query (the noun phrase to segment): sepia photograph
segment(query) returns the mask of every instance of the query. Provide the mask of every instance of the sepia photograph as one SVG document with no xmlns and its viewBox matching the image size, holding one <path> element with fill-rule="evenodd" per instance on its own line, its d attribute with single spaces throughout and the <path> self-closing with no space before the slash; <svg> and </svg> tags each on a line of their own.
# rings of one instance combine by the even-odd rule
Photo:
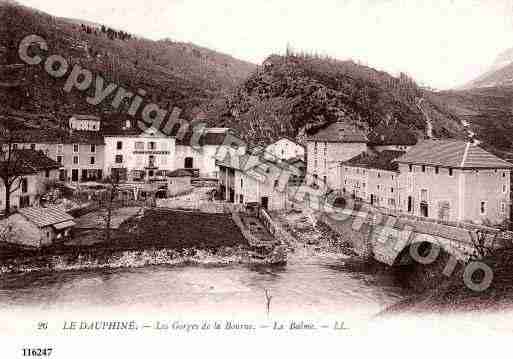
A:
<svg viewBox="0 0 513 359">
<path fill-rule="evenodd" d="M 219 352 L 224 357 L 288 356 L 292 357 L 371 356 L 433 358 L 436 351 L 453 356 L 477 357 L 499 355 L 513 332 L 513 0 L 323 0 L 319 1 L 265 0 L 150 0 L 141 2 L 121 0 L 0 0 L 0 358 L 114 358 L 207 357 Z"/>
</svg>

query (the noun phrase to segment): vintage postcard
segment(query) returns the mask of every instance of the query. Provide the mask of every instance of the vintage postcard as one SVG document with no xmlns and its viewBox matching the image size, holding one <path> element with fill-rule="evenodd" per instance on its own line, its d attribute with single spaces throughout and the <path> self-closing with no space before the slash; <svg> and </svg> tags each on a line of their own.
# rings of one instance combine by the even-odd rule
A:
<svg viewBox="0 0 513 359">
<path fill-rule="evenodd" d="M 415 357 L 492 355 L 507 344 L 513 329 L 513 223 L 511 175 L 513 168 L 513 0 L 323 0 L 319 1 L 171 0 L 126 1 L 0 0 L 0 358 L 130 358 L 280 356 L 294 357 L 373 356 Z"/>
</svg>

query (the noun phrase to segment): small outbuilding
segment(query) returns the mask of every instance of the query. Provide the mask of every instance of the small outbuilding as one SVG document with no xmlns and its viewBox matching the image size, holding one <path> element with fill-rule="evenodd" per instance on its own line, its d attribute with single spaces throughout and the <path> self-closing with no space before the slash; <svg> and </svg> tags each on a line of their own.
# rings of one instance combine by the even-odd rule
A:
<svg viewBox="0 0 513 359">
<path fill-rule="evenodd" d="M 5 234 L 4 240 L 8 242 L 26 246 L 37 247 L 41 247 L 68 240 L 71 236 L 71 230 L 75 225 L 74 218 L 62 210 L 55 208 L 43 208 L 30 207 L 20 209 L 6 219 L 0 222 L 0 231 Z"/>
<path fill-rule="evenodd" d="M 167 174 L 168 180 L 168 196 L 175 196 L 186 192 L 191 190 L 192 186 L 191 182 L 192 174 L 190 170 L 184 169 L 178 169 Z"/>
</svg>

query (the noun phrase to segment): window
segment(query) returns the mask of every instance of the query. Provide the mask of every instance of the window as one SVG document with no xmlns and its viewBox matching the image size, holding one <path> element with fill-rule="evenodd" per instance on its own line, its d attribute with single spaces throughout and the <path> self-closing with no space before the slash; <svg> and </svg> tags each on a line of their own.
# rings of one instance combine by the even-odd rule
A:
<svg viewBox="0 0 513 359">
<path fill-rule="evenodd" d="M 244 197 L 241 193 L 240 198 L 240 203 L 243 204 L 244 202 Z"/>
<path fill-rule="evenodd" d="M 435 174 L 439 174 L 439 168 L 437 165 L 435 168 Z"/>
<path fill-rule="evenodd" d="M 394 188 L 392 187 L 390 189 L 392 194 L 394 192 Z"/>
<path fill-rule="evenodd" d="M 325 185 L 327 182 L 327 176 L 323 176 L 323 181 Z"/>
<path fill-rule="evenodd" d="M 26 178 L 22 178 L 21 181 L 21 192 L 23 193 L 27 193 L 28 191 L 28 180 Z"/>
<path fill-rule="evenodd" d="M 48 178 L 50 177 L 50 170 L 46 169 L 48 170 L 45 170 L 45 177 Z"/>
<path fill-rule="evenodd" d="M 502 202 L 501 203 L 501 207 L 500 205 L 501 209 L 501 213 L 505 213 L 506 211 L 506 203 Z"/>
<path fill-rule="evenodd" d="M 241 190 L 243 187 L 243 180 L 241 177 L 240 184 Z"/>
<path fill-rule="evenodd" d="M 144 142 L 143 142 L 137 141 L 139 142 L 135 142 L 135 150 L 144 150 Z"/>
<path fill-rule="evenodd" d="M 506 176 L 506 172 L 503 172 L 502 175 L 503 178 L 507 177 Z"/>
<path fill-rule="evenodd" d="M 63 144 L 58 144 L 57 147 L 57 153 L 63 153 Z"/>
<path fill-rule="evenodd" d="M 93 165 L 95 164 L 95 158 L 96 157 L 92 156 L 90 158 L 90 164 Z"/>
<path fill-rule="evenodd" d="M 63 157 L 62 155 L 58 155 L 57 157 L 56 155 L 56 161 L 60 164 L 64 163 L 63 162 Z"/>
<path fill-rule="evenodd" d="M 502 192 L 505 193 L 507 192 L 507 187 L 504 183 L 502 186 Z"/>
<path fill-rule="evenodd" d="M 409 167 L 409 172 L 413 172 L 413 165 L 410 164 Z"/>
<path fill-rule="evenodd" d="M 18 146 L 17 144 L 13 144 L 12 146 L 13 150 L 17 150 Z"/>
<path fill-rule="evenodd" d="M 35 144 L 31 144 L 30 147 L 31 150 L 35 150 L 36 149 L 36 145 Z"/>
<path fill-rule="evenodd" d="M 116 155 L 115 158 L 115 163 L 119 163 L 117 164 L 123 163 L 123 155 Z"/>
<path fill-rule="evenodd" d="M 73 144 L 73 151 L 74 153 L 78 153 L 79 151 L 79 144 Z"/>
<path fill-rule="evenodd" d="M 79 156 L 73 156 L 73 164 L 79 164 Z"/>
<path fill-rule="evenodd" d="M 424 165 L 422 165 L 422 172 L 426 172 L 426 166 Z"/>
<path fill-rule="evenodd" d="M 274 182 L 274 186 L 275 188 L 279 187 L 279 180 L 275 180 Z"/>
<path fill-rule="evenodd" d="M 426 189 L 421 189 L 421 201 L 427 201 L 428 199 L 428 190 Z"/>
<path fill-rule="evenodd" d="M 117 141 L 116 148 L 118 150 L 122 150 L 122 141 Z"/>
<path fill-rule="evenodd" d="M 481 201 L 480 204 L 480 214 L 482 215 L 486 214 L 486 201 Z"/>
<path fill-rule="evenodd" d="M 449 168 L 449 176 L 453 176 L 453 169 L 451 168 Z"/>
<path fill-rule="evenodd" d="M 96 146 L 95 144 L 91 144 L 90 147 L 90 152 L 92 153 L 96 153 Z"/>
<path fill-rule="evenodd" d="M 151 150 L 156 150 L 156 143 L 154 142 L 149 142 L 148 145 L 148 149 Z"/>
</svg>

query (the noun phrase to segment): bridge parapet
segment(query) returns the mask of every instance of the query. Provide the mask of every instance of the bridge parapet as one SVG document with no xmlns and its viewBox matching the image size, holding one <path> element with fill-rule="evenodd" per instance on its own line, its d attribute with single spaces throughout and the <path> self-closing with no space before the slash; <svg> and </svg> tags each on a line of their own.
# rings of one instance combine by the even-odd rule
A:
<svg viewBox="0 0 513 359">
<path fill-rule="evenodd" d="M 502 232 L 498 229 L 476 225 L 466 224 L 462 226 L 455 226 L 405 217 L 398 217 L 377 212 L 354 211 L 331 208 L 331 213 L 337 212 L 337 217 L 329 215 L 330 211 L 316 214 L 316 217 L 353 244 L 354 249 L 359 255 L 366 256 L 372 255 L 376 260 L 391 265 L 400 263 L 398 259 L 402 252 L 408 249 L 414 242 L 429 242 L 437 245 L 460 261 L 467 261 L 472 257 L 478 256 L 476 245 L 478 243 L 488 248 L 497 248 L 503 246 L 507 243 L 513 243 L 513 232 Z"/>
</svg>

